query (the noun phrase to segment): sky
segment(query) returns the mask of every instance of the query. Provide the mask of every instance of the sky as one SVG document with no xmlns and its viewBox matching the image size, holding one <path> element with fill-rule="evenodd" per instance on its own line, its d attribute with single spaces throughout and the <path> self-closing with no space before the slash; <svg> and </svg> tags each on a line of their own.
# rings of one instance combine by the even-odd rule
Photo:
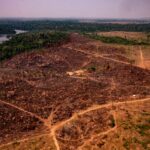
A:
<svg viewBox="0 0 150 150">
<path fill-rule="evenodd" d="M 86 18 L 150 18 L 150 0 L 0 0 L 0 18 L 11 17 L 15 17 L 34 18 Z"/>
</svg>

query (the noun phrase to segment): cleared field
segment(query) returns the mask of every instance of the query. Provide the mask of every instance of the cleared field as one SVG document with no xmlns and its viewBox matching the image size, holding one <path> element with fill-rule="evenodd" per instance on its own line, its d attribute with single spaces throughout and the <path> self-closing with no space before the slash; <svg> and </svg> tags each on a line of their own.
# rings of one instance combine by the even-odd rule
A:
<svg viewBox="0 0 150 150">
<path fill-rule="evenodd" d="M 56 150 L 56 147 L 52 138 L 53 137 L 48 136 L 50 135 L 42 134 L 44 135 L 40 134 L 42 135 L 38 135 L 31 138 L 31 137 L 18 141 L 15 141 L 15 142 L 5 146 L 1 148 L 0 149 L 3 150 L 13 150 L 11 149 L 15 150 L 13 149 L 22 150 L 41 150 L 39 149 L 46 150 Z"/>
<path fill-rule="evenodd" d="M 138 103 L 133 105 L 127 104 L 115 108 L 116 116 L 116 120 L 117 128 L 109 133 L 104 135 L 102 134 L 98 135 L 91 140 L 87 140 L 82 148 L 82 150 L 88 150 L 92 149 L 97 150 L 101 149 L 102 150 L 114 149 L 119 150 L 119 149 L 124 150 L 137 149 L 144 150 L 148 150 L 150 147 L 150 138 L 149 140 L 150 132 L 150 109 L 149 111 L 150 106 L 150 102 L 146 102 L 142 103 Z"/>
<path fill-rule="evenodd" d="M 128 39 L 139 40 L 147 40 L 147 38 L 148 38 L 146 33 L 138 32 L 130 32 L 116 31 L 113 31 L 109 32 L 100 32 L 97 34 L 110 37 L 111 36 L 112 37 L 116 36 Z"/>
<path fill-rule="evenodd" d="M 112 45 L 102 43 L 98 41 L 92 40 L 78 34 L 70 34 L 70 42 L 61 46 L 21 54 L 13 57 L 12 59 L 3 61 L 0 67 L 0 117 L 2 121 L 0 125 L 1 132 L 0 135 L 0 150 L 11 150 L 9 149 L 20 150 L 24 149 L 51 150 L 74 150 L 94 147 L 95 149 L 99 149 L 104 146 L 104 149 L 108 150 L 107 145 L 110 146 L 107 142 L 114 142 L 113 135 L 117 130 L 123 138 L 128 134 L 121 123 L 121 119 L 131 119 L 132 125 L 138 123 L 134 117 L 136 113 L 137 118 L 144 110 L 149 114 L 150 88 L 150 70 L 145 69 L 145 62 L 148 58 L 148 48 L 141 47 L 141 50 L 134 47 L 132 53 L 128 46 Z M 107 136 L 106 144 L 97 143 L 96 139 L 100 137 L 100 141 L 102 136 Z M 147 141 L 147 135 L 142 136 L 135 133 L 137 137 L 137 141 Z M 120 139 L 118 146 L 126 146 L 124 139 Z M 144 125 L 148 115 L 139 117 Z M 146 145 L 139 144 L 141 149 Z M 139 126 L 136 132 L 138 132 L 140 125 Z M 127 116 L 128 112 L 131 115 Z M 135 64 L 136 61 L 140 63 Z M 149 143 L 146 144 L 147 148 Z"/>
</svg>

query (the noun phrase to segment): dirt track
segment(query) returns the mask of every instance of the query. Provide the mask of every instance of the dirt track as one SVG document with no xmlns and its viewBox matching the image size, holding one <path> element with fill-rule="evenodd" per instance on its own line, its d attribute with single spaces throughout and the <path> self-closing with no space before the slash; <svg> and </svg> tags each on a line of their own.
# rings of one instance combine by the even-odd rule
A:
<svg viewBox="0 0 150 150">
<path fill-rule="evenodd" d="M 140 66 L 143 68 L 145 68 L 144 60 L 143 53 L 141 49 L 141 46 L 140 48 Z"/>
<path fill-rule="evenodd" d="M 56 132 L 55 134 L 56 130 L 57 130 L 67 123 L 77 118 L 77 116 L 85 114 L 91 111 L 97 110 L 99 109 L 112 107 L 129 104 L 135 104 L 143 102 L 150 101 L 150 98 L 144 98 L 146 99 L 141 99 L 130 101 L 121 102 L 117 102 L 112 104 L 111 103 L 103 105 L 96 105 L 89 108 L 85 110 L 81 111 L 76 114 L 75 114 L 70 118 L 67 120 L 61 122 L 51 127 L 49 135 L 53 137 L 54 142 L 57 149 L 58 150 L 60 150 L 59 144 L 56 137 Z M 7 103 L 4 104 L 11 106 L 22 111 L 31 115 L 32 116 L 36 116 L 31 113 L 21 108 L 18 108 L 17 106 Z M 105 132 L 100 133 L 99 135 L 108 134 L 108 133 L 113 131 L 117 128 L 117 124 L 115 127 Z M 8 146 L 14 143 L 15 142 L 11 142 L 0 146 L 0 148 L 7 146 Z M 26 141 L 31 138 L 27 138 L 25 139 L 19 140 L 16 142 L 22 142 Z M 44 136 L 45 134 L 37 136 L 35 138 L 40 136 Z M 114 114 L 115 121 L 116 123 L 116 118 Z M 0 101 L 1 103 L 5 103 L 3 101 Z M 40 120 L 42 119 L 38 117 L 39 121 Z M 94 135 L 90 140 L 95 137 Z M 33 136 L 32 140 L 34 138 Z"/>
<path fill-rule="evenodd" d="M 6 105 L 10 106 L 23 112 L 29 114 L 29 115 L 38 119 L 43 122 L 46 121 L 44 119 L 39 116 L 38 116 L 35 114 L 25 110 L 22 108 L 7 102 L 5 102 L 1 100 L 0 99 L 0 103 L 2 103 Z"/>
<path fill-rule="evenodd" d="M 116 115 L 114 111 L 113 115 L 115 123 L 115 127 L 112 128 L 104 132 L 99 133 L 101 134 L 96 135 L 92 135 L 90 139 L 86 140 L 82 146 L 78 148 L 78 150 L 82 150 L 82 149 L 85 145 L 91 141 L 96 137 L 102 135 L 107 135 L 111 132 L 115 131 L 117 128 L 117 122 L 116 124 L 117 120 L 116 122 L 117 118 L 116 120 Z"/>
<path fill-rule="evenodd" d="M 45 133 L 47 134 L 42 133 L 38 136 L 26 138 L 21 140 L 18 140 L 18 142 L 24 142 L 29 140 L 32 139 L 49 135 L 49 137 L 53 137 L 52 138 L 57 150 L 60 150 L 61 148 L 59 144 L 59 138 L 56 132 L 61 128 L 74 120 L 78 120 L 78 116 L 81 116 L 90 112 L 101 109 L 105 108 L 109 108 L 112 109 L 113 107 L 117 107 L 122 105 L 131 104 L 135 104 L 143 102 L 150 101 L 149 95 L 147 95 L 148 98 L 143 99 L 131 100 L 127 99 L 127 101 L 119 102 L 115 102 L 119 99 L 116 99 L 116 101 L 110 100 L 107 104 L 107 101 L 105 104 L 89 105 L 91 106 L 85 109 L 81 109 L 81 112 L 80 110 L 68 117 L 70 119 L 64 119 L 61 121 L 56 122 L 56 124 L 52 124 L 54 123 L 52 122 L 54 118 L 55 112 L 57 112 L 57 106 L 52 106 L 52 111 L 47 115 L 49 115 L 46 119 L 42 116 L 36 114 L 36 112 L 30 112 L 30 110 L 28 110 L 28 111 L 20 106 L 17 106 L 11 103 L 7 102 L 3 101 L 5 100 L 0 100 L 0 103 L 7 105 L 11 107 L 29 115 L 36 118 L 43 123 L 44 127 L 49 131 Z M 76 49 L 71 47 L 66 46 L 64 47 L 71 50 L 70 50 L 82 53 L 86 55 L 90 58 L 90 57 L 95 58 L 102 58 L 102 59 L 111 61 L 116 63 L 119 64 L 131 65 L 130 63 L 111 58 L 107 57 L 107 55 L 100 55 L 102 54 L 88 52 L 84 50 L 80 49 Z M 112 132 L 117 129 L 117 125 L 116 116 L 115 112 L 113 112 L 113 116 L 115 121 L 115 127 L 111 128 L 104 132 L 102 132 L 96 135 L 91 135 L 91 138 L 84 141 L 84 144 L 78 149 L 80 150 L 83 146 L 94 138 L 100 135 L 108 134 L 111 132 Z M 82 81 L 86 80 L 94 82 L 94 84 L 100 84 L 101 82 L 102 81 L 98 79 L 95 77 L 89 76 L 71 75 L 73 76 L 69 76 L 69 78 L 79 79 Z M 111 95 L 111 92 L 115 91 L 116 88 L 117 90 L 117 85 L 113 78 L 111 76 L 109 79 L 110 83 L 109 88 L 106 88 L 110 91 L 106 92 L 110 95 Z M 144 64 L 144 60 L 142 50 L 140 50 L 140 67 L 144 69 L 145 68 Z M 9 146 L 15 142 L 9 142 L 11 143 L 4 144 L 0 146 L 0 149 L 6 146 L 6 147 Z M 86 66 L 90 61 L 88 60 L 86 60 L 82 63 L 81 68 Z M 25 80 L 29 85 L 34 86 L 27 80 Z M 143 85 L 143 87 L 149 87 L 144 85 Z M 65 63 L 68 64 L 68 63 L 69 62 Z M 70 65 L 69 63 L 68 67 Z M 82 85 L 81 83 L 80 87 Z M 130 95 L 133 96 L 133 95 L 134 94 Z M 58 116 L 60 115 L 58 114 L 57 114 Z M 5 70 L 8 71 L 10 70 Z"/>
<path fill-rule="evenodd" d="M 88 113 L 88 112 L 104 108 L 106 108 L 118 106 L 126 104 L 134 104 L 147 101 L 150 101 L 150 98 L 145 98 L 147 99 L 135 100 L 133 101 L 119 102 L 111 104 L 112 103 L 108 104 L 102 105 L 93 106 L 76 114 L 75 114 L 69 119 L 62 122 L 58 124 L 53 127 L 52 126 L 51 132 L 52 130 L 52 134 L 54 137 L 55 142 L 57 149 L 58 150 L 60 150 L 59 144 L 58 141 L 57 141 L 55 136 L 56 136 L 55 134 L 56 130 L 57 130 L 64 125 L 69 122 L 77 118 L 77 116 L 78 116 Z M 113 131 L 117 128 L 117 124 L 115 127 L 105 132 L 100 133 L 99 135 L 108 134 L 108 133 Z M 116 123 L 116 118 L 114 113 L 114 118 Z M 96 136 L 92 137 L 93 138 Z"/>
<path fill-rule="evenodd" d="M 93 53 L 87 52 L 81 49 L 72 48 L 72 47 L 65 46 L 65 48 L 71 49 L 72 51 L 72 49 L 78 52 L 80 52 L 93 57 L 100 58 L 107 60 L 108 60 L 118 63 L 129 65 L 131 65 L 131 64 L 126 62 L 114 59 L 107 57 L 104 56 L 97 53 Z M 134 66 L 134 65 L 133 64 L 133 66 Z"/>
</svg>

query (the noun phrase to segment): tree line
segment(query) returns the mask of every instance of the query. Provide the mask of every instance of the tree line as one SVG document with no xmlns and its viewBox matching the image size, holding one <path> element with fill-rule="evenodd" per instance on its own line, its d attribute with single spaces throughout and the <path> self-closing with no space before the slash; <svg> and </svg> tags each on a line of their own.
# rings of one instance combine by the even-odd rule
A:
<svg viewBox="0 0 150 150">
<path fill-rule="evenodd" d="M 63 32 L 52 32 L 47 31 L 43 32 L 30 32 L 13 36 L 10 40 L 5 42 L 1 44 L 0 45 L 0 61 L 10 58 L 15 55 L 26 51 L 30 51 L 34 49 L 40 49 L 38 48 L 48 47 L 57 46 L 63 43 L 68 41 L 69 39 L 69 35 L 67 33 Z"/>
<path fill-rule="evenodd" d="M 126 31 L 145 32 L 150 32 L 150 25 L 149 23 L 135 24 L 129 23 L 131 24 L 118 24 L 106 23 L 100 22 L 102 23 L 97 22 L 93 23 L 84 23 L 80 22 L 77 20 L 65 20 L 61 21 L 49 20 L 30 20 L 26 21 L 20 20 L 10 20 L 8 21 L 4 20 L 0 20 L 0 34 L 13 34 L 15 29 L 25 30 L 30 31 L 43 30 L 62 31 L 69 31 L 84 32 L 88 32 L 107 31 Z"/>
</svg>

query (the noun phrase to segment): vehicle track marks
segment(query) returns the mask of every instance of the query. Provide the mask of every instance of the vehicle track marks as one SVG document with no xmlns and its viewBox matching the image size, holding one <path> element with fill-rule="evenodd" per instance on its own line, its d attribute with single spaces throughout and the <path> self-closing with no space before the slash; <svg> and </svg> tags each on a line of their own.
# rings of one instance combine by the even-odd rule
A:
<svg viewBox="0 0 150 150">
<path fill-rule="evenodd" d="M 141 46 L 140 49 L 140 66 L 145 69 L 144 59 L 142 49 L 141 51 Z"/>
<path fill-rule="evenodd" d="M 56 131 L 60 129 L 58 128 L 60 128 L 67 123 L 73 120 L 78 118 L 79 115 L 83 115 L 91 111 L 93 111 L 99 109 L 112 107 L 117 106 L 124 104 L 137 104 L 135 103 L 150 101 L 150 98 L 144 98 L 146 99 L 141 99 L 129 101 L 119 102 L 113 103 L 113 105 L 110 103 L 102 105 L 95 105 L 91 107 L 87 108 L 87 109 L 74 114 L 72 117 L 57 124 L 53 126 L 52 127 L 51 132 L 54 140 L 56 144 L 54 144 L 58 146 L 56 146 L 57 148 L 57 150 L 61 150 L 60 149 L 56 135 Z M 102 133 L 100 134 L 106 134 L 116 129 L 118 127 L 116 127 Z M 116 122 L 116 117 L 114 114 L 114 118 Z"/>
<path fill-rule="evenodd" d="M 117 121 L 115 112 L 113 112 L 113 116 L 115 123 L 115 127 L 112 128 L 104 132 L 102 132 L 96 135 L 92 135 L 91 138 L 85 141 L 84 144 L 79 147 L 78 146 L 78 150 L 82 150 L 83 147 L 91 141 L 98 136 L 103 135 L 109 134 L 111 132 L 115 131 L 117 128 L 118 127 L 116 121 L 117 123 L 116 119 Z"/>
<path fill-rule="evenodd" d="M 93 105 L 93 106 L 79 112 L 72 115 L 72 117 L 68 119 L 58 123 L 52 126 L 50 125 L 48 126 L 50 130 L 51 127 L 51 130 L 49 134 L 50 137 L 51 135 L 53 139 L 57 150 L 61 150 L 60 149 L 59 143 L 57 139 L 56 131 L 67 123 L 73 120 L 78 118 L 79 115 L 83 115 L 91 111 L 93 111 L 99 109 L 112 107 L 112 104 L 110 103 L 102 105 Z M 113 107 L 115 106 L 119 106 L 123 104 L 134 104 L 143 102 L 150 101 L 150 97 L 144 99 L 130 100 L 132 101 L 117 102 L 113 103 Z M 1 103 L 8 105 L 17 109 L 37 118 L 42 121 L 42 120 L 45 121 L 45 120 L 42 119 L 44 118 L 38 118 L 40 117 L 36 115 L 23 109 L 12 104 L 10 104 L 6 102 L 4 102 L 0 100 Z M 113 131 L 117 128 L 117 125 L 115 125 L 115 127 L 108 130 L 99 134 L 100 135 L 107 134 Z M 11 145 L 13 142 L 12 143 L 8 143 L 0 146 L 0 148 L 4 147 L 5 146 Z M 116 116 L 114 113 L 114 119 L 116 123 Z M 98 135 L 94 135 L 92 138 L 92 139 L 96 137 Z M 18 141 L 23 141 L 27 139 L 22 139 L 24 140 L 20 140 Z M 46 121 L 46 123 L 48 122 L 48 118 Z M 90 138 L 88 141 L 91 140 Z"/>
<path fill-rule="evenodd" d="M 85 54 L 88 55 L 93 56 L 91 57 L 101 58 L 106 60 L 110 60 L 115 62 L 118 63 L 129 65 L 132 65 L 130 63 L 118 60 L 104 56 L 97 53 L 93 53 L 87 52 L 81 49 L 78 49 L 70 47 L 66 47 L 66 48 L 80 52 Z M 133 64 L 132 66 L 134 66 Z M 137 66 L 136 65 L 136 67 L 137 67 Z"/>
<path fill-rule="evenodd" d="M 22 108 L 10 103 L 0 100 L 0 104 L 1 103 L 5 105 L 7 105 L 18 110 L 27 114 L 38 119 L 40 121 L 46 126 L 49 128 L 50 127 L 46 119 L 43 119 L 43 118 L 39 116 L 34 113 L 28 111 Z"/>
<path fill-rule="evenodd" d="M 0 145 L 0 148 L 3 148 L 7 146 L 11 145 L 15 143 L 21 143 L 25 142 L 29 140 L 33 140 L 41 137 L 49 135 L 49 133 L 44 133 L 46 134 L 42 134 L 31 137 L 26 138 L 19 140 L 15 141 L 5 144 Z"/>
</svg>

